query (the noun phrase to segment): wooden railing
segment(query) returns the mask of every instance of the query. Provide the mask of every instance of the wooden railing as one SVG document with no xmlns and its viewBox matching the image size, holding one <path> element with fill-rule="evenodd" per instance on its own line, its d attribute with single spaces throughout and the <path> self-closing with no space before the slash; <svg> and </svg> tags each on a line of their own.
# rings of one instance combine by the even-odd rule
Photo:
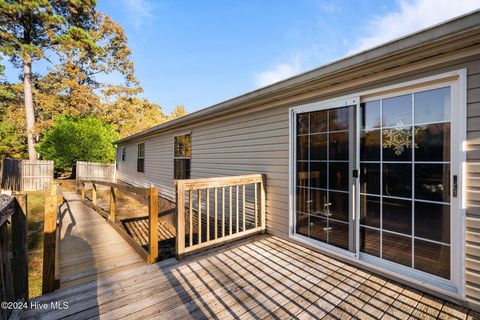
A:
<svg viewBox="0 0 480 320">
<path fill-rule="evenodd" d="M 18 195 L 12 196 L 4 195 L 0 195 L 0 301 L 5 302 L 27 301 L 28 297 L 28 263 L 27 240 L 26 195 Z M 0 319 L 7 319 L 15 316 L 11 314 L 12 310 L 8 308 L 0 308 Z M 20 316 L 17 313 L 16 317 Z M 13 312 L 19 312 L 18 310 Z"/>
<path fill-rule="evenodd" d="M 50 190 L 46 192 L 45 199 L 44 226 L 44 240 L 43 263 L 42 294 L 45 294 L 53 291 L 59 288 L 60 284 L 60 279 L 59 260 L 58 253 L 59 249 L 60 231 L 59 224 L 60 226 L 61 207 L 64 202 L 60 184 L 54 183 L 50 186 Z"/>
<path fill-rule="evenodd" d="M 177 226 L 176 253 L 178 259 L 183 259 L 184 255 L 253 234 L 264 232 L 266 227 L 265 214 L 265 175 L 259 174 L 252 175 L 199 179 L 176 180 L 177 198 Z"/>
<path fill-rule="evenodd" d="M 102 215 L 107 221 L 132 247 L 147 263 L 155 263 L 158 259 L 158 191 L 155 187 L 147 188 L 138 187 L 110 182 L 93 180 L 80 180 L 82 201 L 91 206 L 96 211 Z M 115 218 L 117 199 L 117 190 L 146 196 L 148 204 L 148 218 L 149 222 L 148 235 L 148 252 L 126 232 L 120 226 L 115 223 Z M 97 205 L 97 186 L 105 186 L 110 188 L 110 206 L 108 212 L 98 206 Z M 87 185 L 91 185 L 92 195 L 91 204 L 86 201 L 86 197 Z"/>
</svg>

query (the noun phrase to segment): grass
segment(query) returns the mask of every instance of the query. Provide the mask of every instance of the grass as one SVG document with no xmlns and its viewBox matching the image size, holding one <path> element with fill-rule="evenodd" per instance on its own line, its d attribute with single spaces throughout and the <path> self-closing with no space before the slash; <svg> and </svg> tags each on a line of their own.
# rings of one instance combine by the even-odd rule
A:
<svg viewBox="0 0 480 320">
<path fill-rule="evenodd" d="M 29 193 L 27 197 L 28 225 L 28 233 L 27 240 L 28 244 L 29 266 L 29 297 L 31 298 L 39 296 L 42 294 L 42 282 L 43 260 L 43 231 L 45 196 L 43 193 Z M 58 182 L 62 183 L 62 192 L 75 191 L 75 180 L 62 180 Z"/>
<path fill-rule="evenodd" d="M 55 182 L 60 183 L 62 192 L 76 192 L 76 182 L 75 180 L 67 179 L 56 179 Z"/>
<path fill-rule="evenodd" d="M 45 196 L 42 194 L 29 194 L 27 198 L 28 224 L 28 233 L 27 240 L 28 244 L 29 266 L 29 297 L 31 298 L 42 295 L 42 275 L 43 253 L 43 232 L 44 206 Z"/>
</svg>

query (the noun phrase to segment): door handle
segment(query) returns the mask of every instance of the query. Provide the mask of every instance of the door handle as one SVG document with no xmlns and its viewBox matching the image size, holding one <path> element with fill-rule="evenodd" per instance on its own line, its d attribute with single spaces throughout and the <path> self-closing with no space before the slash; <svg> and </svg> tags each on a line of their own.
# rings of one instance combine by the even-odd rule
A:
<svg viewBox="0 0 480 320">
<path fill-rule="evenodd" d="M 304 203 L 306 203 L 306 209 L 308 213 L 310 213 L 311 205 L 313 201 L 314 200 L 308 200 Z"/>
<path fill-rule="evenodd" d="M 453 197 L 457 197 L 458 191 L 458 177 L 457 175 L 453 175 L 453 179 L 452 194 Z"/>
<path fill-rule="evenodd" d="M 358 169 L 354 169 L 353 171 L 352 169 L 352 177 L 354 178 L 358 178 L 359 176 L 359 171 Z"/>
</svg>

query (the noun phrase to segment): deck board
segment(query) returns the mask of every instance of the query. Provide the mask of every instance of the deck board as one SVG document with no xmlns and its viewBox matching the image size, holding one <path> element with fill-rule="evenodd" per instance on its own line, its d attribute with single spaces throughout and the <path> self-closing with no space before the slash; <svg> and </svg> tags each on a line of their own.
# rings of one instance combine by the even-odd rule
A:
<svg viewBox="0 0 480 320">
<path fill-rule="evenodd" d="M 256 236 L 188 257 L 180 262 L 170 259 L 151 265 L 146 265 L 119 235 L 94 212 L 72 197 L 70 203 L 74 224 L 69 231 L 62 227 L 62 242 L 65 246 L 61 263 L 62 278 L 67 280 L 58 291 L 33 299 L 37 302 L 68 302 L 70 308 L 61 310 L 29 310 L 23 314 L 24 318 L 58 319 L 63 318 L 86 319 L 91 318 L 114 319 L 200 319 L 208 318 L 274 319 L 319 319 L 416 319 L 420 318 L 475 319 L 477 314 L 463 307 L 442 300 L 363 270 L 286 240 L 267 235 Z M 96 228 L 88 228 L 85 224 L 95 224 Z M 74 255 L 76 244 L 80 250 Z M 87 248 L 92 254 L 83 252 Z M 101 244 L 104 239 L 109 245 Z"/>
<path fill-rule="evenodd" d="M 74 193 L 65 193 L 64 197 L 68 205 L 62 207 L 62 214 L 59 247 L 60 283 L 61 288 L 80 284 L 94 280 L 104 274 L 110 274 L 143 264 L 143 260 L 139 256 L 125 241 L 121 236 L 114 232 L 105 220 L 93 210 L 82 203 L 78 194 Z"/>
</svg>

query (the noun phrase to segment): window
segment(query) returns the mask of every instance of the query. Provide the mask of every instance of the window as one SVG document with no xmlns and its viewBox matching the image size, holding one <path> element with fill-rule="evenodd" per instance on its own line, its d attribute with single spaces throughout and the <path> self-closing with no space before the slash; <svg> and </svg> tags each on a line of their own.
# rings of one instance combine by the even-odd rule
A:
<svg viewBox="0 0 480 320">
<path fill-rule="evenodd" d="M 362 241 L 359 251 L 450 280 L 451 251 L 450 217 L 451 205 L 450 193 L 451 157 L 451 87 L 440 87 L 396 96 L 390 96 L 361 104 L 360 165 L 360 237 Z"/>
<path fill-rule="evenodd" d="M 191 135 L 189 134 L 174 137 L 174 179 L 190 179 L 190 168 L 191 146 Z"/>
<path fill-rule="evenodd" d="M 137 171 L 140 172 L 144 172 L 145 151 L 145 144 L 143 143 L 139 144 L 138 143 L 137 158 Z"/>
<path fill-rule="evenodd" d="M 126 158 L 126 146 L 122 146 L 121 149 L 121 161 L 124 162 Z"/>
</svg>

